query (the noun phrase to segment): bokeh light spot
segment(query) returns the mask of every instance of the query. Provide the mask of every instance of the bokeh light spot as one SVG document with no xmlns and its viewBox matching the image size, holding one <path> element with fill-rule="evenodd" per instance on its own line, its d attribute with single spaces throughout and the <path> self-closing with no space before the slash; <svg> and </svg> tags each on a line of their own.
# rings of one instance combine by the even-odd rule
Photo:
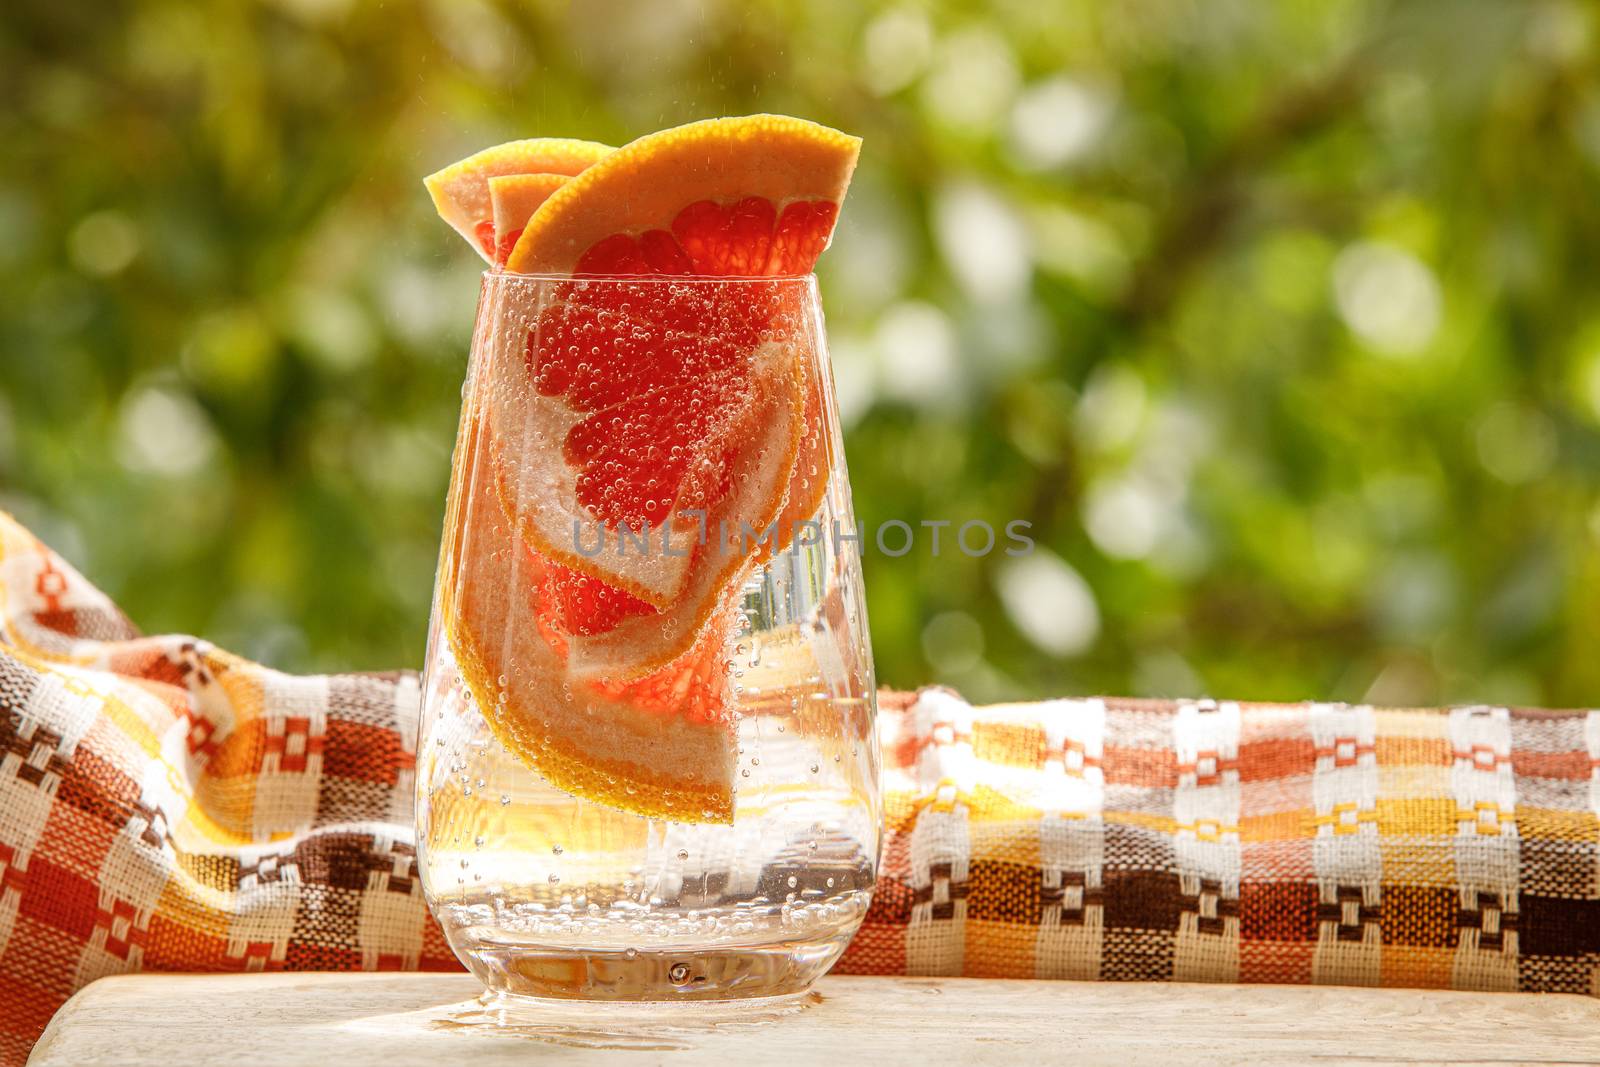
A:
<svg viewBox="0 0 1600 1067">
<path fill-rule="evenodd" d="M 1409 356 L 1421 352 L 1435 336 L 1440 323 L 1442 302 L 1438 283 L 1431 271 L 1416 257 L 1394 245 L 1377 242 L 1360 242 L 1343 250 L 1333 264 L 1334 293 L 1339 312 L 1349 327 L 1368 345 L 1384 355 Z"/>
<path fill-rule="evenodd" d="M 1049 654 L 1062 657 L 1080 654 L 1093 644 L 1100 631 L 1100 614 L 1093 592 L 1082 576 L 1063 559 L 1044 548 L 1036 548 L 1031 554 L 1007 561 L 1001 566 L 997 579 L 998 591 L 1009 618 L 1028 641 Z"/>
</svg>

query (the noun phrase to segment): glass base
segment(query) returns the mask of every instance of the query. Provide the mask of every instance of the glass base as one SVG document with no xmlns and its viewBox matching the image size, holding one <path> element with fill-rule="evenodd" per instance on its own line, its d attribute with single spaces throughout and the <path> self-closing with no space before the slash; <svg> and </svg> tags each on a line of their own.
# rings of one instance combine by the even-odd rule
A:
<svg viewBox="0 0 1600 1067">
<path fill-rule="evenodd" d="M 590 950 L 477 940 L 453 945 L 457 954 L 493 995 L 567 1001 L 660 1002 L 723 1001 L 789 997 L 803 993 L 837 961 L 849 940 L 849 930 L 822 939 L 780 942 L 756 946 L 739 945 L 628 951 Z"/>
</svg>

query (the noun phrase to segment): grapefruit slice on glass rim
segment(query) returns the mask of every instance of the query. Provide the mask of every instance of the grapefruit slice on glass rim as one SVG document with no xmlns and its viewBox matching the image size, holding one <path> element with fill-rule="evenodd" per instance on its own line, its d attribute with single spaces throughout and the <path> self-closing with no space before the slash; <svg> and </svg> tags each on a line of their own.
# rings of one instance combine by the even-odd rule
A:
<svg viewBox="0 0 1600 1067">
<path fill-rule="evenodd" d="M 860 140 L 811 122 L 783 116 L 759 115 L 700 121 L 642 137 L 604 156 L 606 166 L 585 171 L 583 181 L 569 183 L 544 203 L 529 222 L 506 264 L 510 272 L 540 274 L 687 274 L 752 277 L 806 274 L 826 246 L 859 152 Z M 619 254 L 630 246 L 639 250 L 638 261 Z"/>
<path fill-rule="evenodd" d="M 488 181 L 492 212 L 495 252 L 494 265 L 503 266 L 530 217 L 549 196 L 569 179 L 568 175 L 535 173 L 493 176 Z"/>
<path fill-rule="evenodd" d="M 487 281 L 478 365 L 480 497 L 494 498 L 499 515 L 475 503 L 475 521 L 515 531 L 513 545 L 469 544 L 447 630 L 495 733 L 508 748 L 564 789 L 631 810 L 698 822 L 731 820 L 735 742 L 724 656 L 739 588 L 748 572 L 781 545 L 754 543 L 740 532 L 815 514 L 829 477 L 821 382 L 815 360 L 819 324 L 808 314 L 806 274 L 829 241 L 860 141 L 800 119 L 755 116 L 702 122 L 642 138 L 605 156 L 552 192 L 532 214 L 506 261 L 507 271 L 546 275 L 537 285 L 504 273 Z M 537 627 L 509 622 L 518 594 L 496 586 L 520 588 L 536 605 Z M 650 275 L 747 279 L 723 285 L 676 284 Z M 650 741 L 666 720 L 694 745 Z M 608 538 L 600 553 L 583 548 L 602 529 Z M 498 575 L 485 586 L 478 570 Z"/>
<path fill-rule="evenodd" d="M 576 175 L 613 150 L 610 146 L 590 141 L 556 138 L 538 138 L 508 142 L 481 150 L 424 178 L 424 182 L 439 215 L 471 244 L 488 263 L 496 264 L 495 224 L 489 184 L 492 177 L 520 174 Z"/>
</svg>

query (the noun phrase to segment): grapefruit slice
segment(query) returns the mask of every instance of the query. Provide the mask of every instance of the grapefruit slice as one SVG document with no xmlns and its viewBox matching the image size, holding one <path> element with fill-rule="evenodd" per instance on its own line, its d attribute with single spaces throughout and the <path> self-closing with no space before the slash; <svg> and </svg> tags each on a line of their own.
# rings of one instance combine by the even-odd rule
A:
<svg viewBox="0 0 1600 1067">
<path fill-rule="evenodd" d="M 803 408 L 798 394 L 803 382 L 791 353 L 771 344 L 757 351 L 750 373 L 751 392 L 733 402 L 721 426 L 712 431 L 708 455 L 721 466 L 712 489 L 721 496 L 701 501 L 708 513 L 705 542 L 700 544 L 698 528 L 683 531 L 688 564 L 683 585 L 670 603 L 658 611 L 632 611 L 610 626 L 593 627 L 570 638 L 568 670 L 576 680 L 631 679 L 658 669 L 690 646 L 711 617 L 735 597 L 761 555 L 755 540 L 777 518 L 782 499 L 770 487 L 781 486 L 794 465 L 801 442 Z"/>
<path fill-rule="evenodd" d="M 527 222 L 534 212 L 552 193 L 569 179 L 565 174 L 534 174 L 496 175 L 488 180 L 495 242 L 495 265 L 503 266 Z"/>
<path fill-rule="evenodd" d="M 492 290 L 485 362 L 487 410 L 497 446 L 490 452 L 497 494 L 528 545 L 561 576 L 569 672 L 577 680 L 631 680 L 665 665 L 689 647 L 728 590 L 737 588 L 758 550 L 759 534 L 777 518 L 804 432 L 804 354 L 793 342 L 786 319 L 771 311 L 775 285 L 733 294 L 698 290 L 647 283 L 571 283 L 565 300 L 541 307 L 526 305 L 527 290 L 507 277 Z M 720 324 L 715 342 L 682 327 L 709 319 Z M 669 512 L 697 508 L 704 518 L 669 523 Z M 641 357 L 652 360 L 649 379 L 638 376 Z M 591 334 L 579 324 L 604 323 Z"/>
<path fill-rule="evenodd" d="M 747 277 L 806 274 L 827 244 L 859 152 L 861 140 L 817 124 L 784 116 L 760 115 L 704 120 L 640 138 L 610 154 L 552 195 L 533 215 L 507 262 L 507 270 L 520 273 L 683 274 Z"/>
<path fill-rule="evenodd" d="M 488 182 L 491 177 L 515 174 L 552 174 L 566 176 L 576 175 L 612 150 L 610 146 L 588 141 L 553 138 L 537 138 L 509 142 L 485 149 L 427 176 L 423 181 L 440 216 L 455 229 L 491 264 L 495 262 L 494 220 Z"/>
<path fill-rule="evenodd" d="M 698 642 L 667 669 L 627 683 L 565 684 L 562 606 L 552 600 L 551 566 L 530 551 L 515 533 L 495 494 L 485 453 L 489 436 L 474 415 L 464 418 L 464 451 L 450 509 L 452 522 L 441 569 L 441 612 L 460 673 L 492 732 L 505 747 L 559 789 L 641 814 L 684 822 L 731 822 L 736 758 L 724 660 L 723 627 L 705 627 Z"/>
<path fill-rule="evenodd" d="M 807 355 L 790 306 L 793 283 L 755 283 L 716 287 L 621 281 L 564 283 L 549 304 L 536 305 L 546 295 L 505 278 L 488 294 L 493 310 L 486 367 L 501 489 L 531 546 L 542 555 L 665 611 L 678 602 L 693 569 L 704 559 L 722 576 L 756 549 L 742 550 L 743 529 L 760 532 L 777 518 L 801 441 Z"/>
</svg>

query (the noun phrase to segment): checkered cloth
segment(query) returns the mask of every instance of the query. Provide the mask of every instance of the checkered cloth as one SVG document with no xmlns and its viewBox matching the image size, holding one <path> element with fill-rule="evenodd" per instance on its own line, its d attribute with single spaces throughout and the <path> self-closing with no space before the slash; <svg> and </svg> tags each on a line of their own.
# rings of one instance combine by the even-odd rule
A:
<svg viewBox="0 0 1600 1067">
<path fill-rule="evenodd" d="M 839 968 L 843 972 L 1129 980 L 1344 984 L 1600 994 L 1600 713 L 1503 708 L 1389 709 L 1340 705 L 1073 699 L 974 708 L 946 690 L 881 698 L 888 836 L 872 910 Z"/>
<path fill-rule="evenodd" d="M 888 837 L 878 889 L 865 924 L 839 966 L 840 972 L 1065 978 L 1342 983 L 1600 993 L 1600 712 L 1068 700 L 974 708 L 946 690 L 881 696 Z M 75 989 L 103 975 L 139 970 L 386 969 L 456 967 L 422 900 L 411 836 L 418 682 L 414 673 L 297 677 L 275 672 L 188 637 L 142 637 L 109 600 L 22 527 L 0 512 L 0 1064 L 20 1064 L 52 1013 Z"/>
</svg>

